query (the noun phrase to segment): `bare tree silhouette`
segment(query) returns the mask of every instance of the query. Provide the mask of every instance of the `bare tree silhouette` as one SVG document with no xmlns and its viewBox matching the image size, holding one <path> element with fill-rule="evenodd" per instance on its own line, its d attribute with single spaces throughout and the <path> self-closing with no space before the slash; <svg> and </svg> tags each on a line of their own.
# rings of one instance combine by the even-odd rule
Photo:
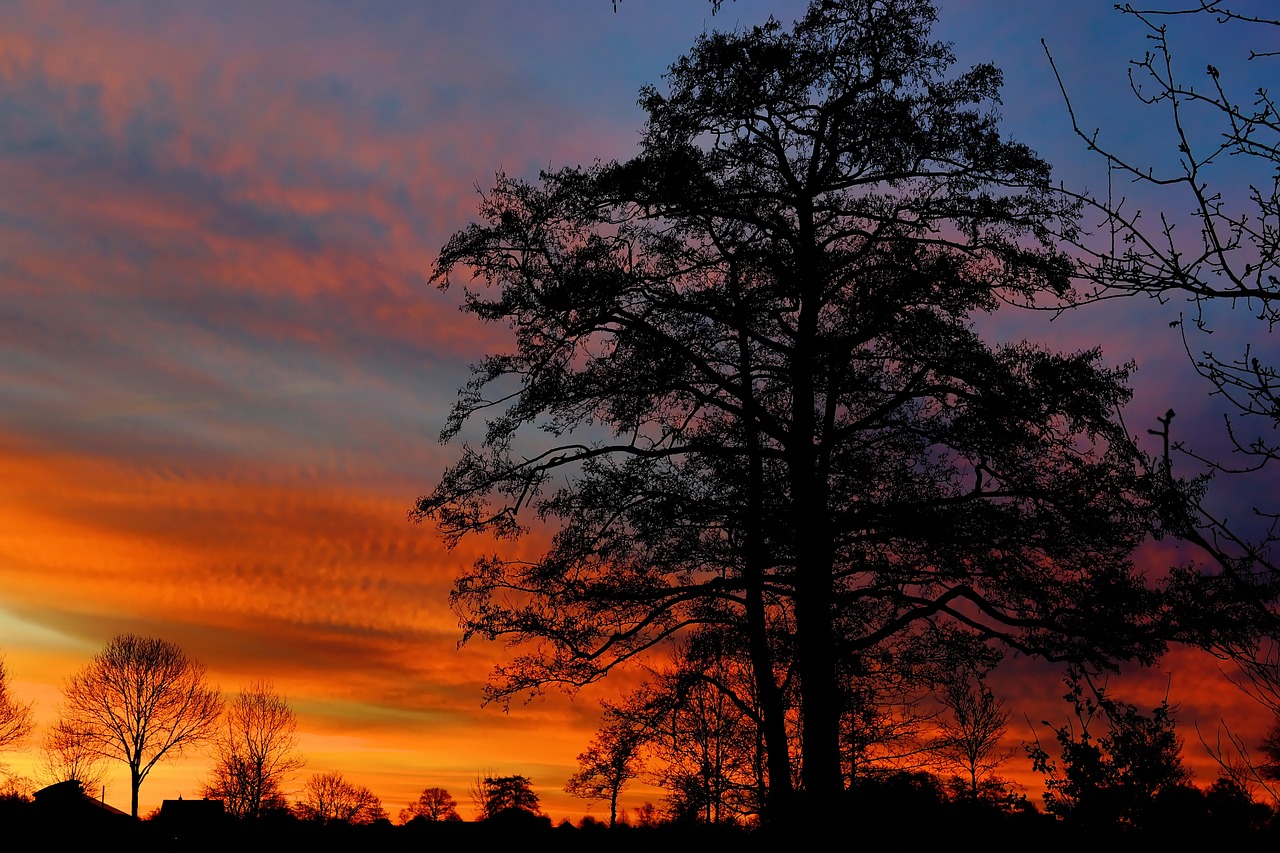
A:
<svg viewBox="0 0 1280 853">
<path fill-rule="evenodd" d="M 179 647 L 162 639 L 123 634 L 113 637 L 88 665 L 72 676 L 64 691 L 61 718 L 72 731 L 83 736 L 85 745 L 103 757 L 125 761 L 130 771 L 132 816 L 137 817 L 139 787 L 158 761 L 178 756 L 188 748 L 208 741 L 213 736 L 224 706 L 218 689 L 209 685 L 205 665 L 187 656 Z"/>
<path fill-rule="evenodd" d="M 23 743 L 34 729 L 34 717 L 31 703 L 22 703 L 13 695 L 10 675 L 4 655 L 0 655 L 0 750 L 13 748 Z"/>
<path fill-rule="evenodd" d="M 323 824 L 344 823 L 356 825 L 367 824 L 387 817 L 378 797 L 368 787 L 350 782 L 338 771 L 313 774 L 305 783 L 300 798 L 295 805 L 295 810 L 299 818 Z"/>
<path fill-rule="evenodd" d="M 259 681 L 243 689 L 227 707 L 223 726 L 214 739 L 214 766 L 209 780 L 204 787 L 204 796 L 222 800 L 229 814 L 239 818 L 255 819 L 266 809 L 282 809 L 286 807 L 284 785 L 290 776 L 306 763 L 297 750 L 296 732 L 296 715 L 284 696 L 278 695 L 269 682 Z"/>
<path fill-rule="evenodd" d="M 940 733 L 933 745 L 933 750 L 945 763 L 963 773 L 967 795 L 975 800 L 979 797 L 983 784 L 993 780 L 996 769 L 1013 754 L 1001 746 L 1012 716 L 1003 699 L 995 696 L 983 681 L 958 675 L 946 684 L 942 694 L 942 700 L 947 713 L 939 719 Z"/>
<path fill-rule="evenodd" d="M 82 730 L 76 728 L 66 720 L 58 720 L 46 730 L 41 746 L 43 754 L 41 776 L 50 784 L 71 780 L 79 781 L 86 792 L 97 793 L 105 784 L 107 774 L 103 756 L 93 747 L 91 738 Z"/>
<path fill-rule="evenodd" d="M 431 822 L 462 820 L 457 811 L 457 803 L 453 796 L 445 789 L 440 787 L 426 787 L 416 800 L 398 814 L 402 824 L 418 818 Z"/>
</svg>

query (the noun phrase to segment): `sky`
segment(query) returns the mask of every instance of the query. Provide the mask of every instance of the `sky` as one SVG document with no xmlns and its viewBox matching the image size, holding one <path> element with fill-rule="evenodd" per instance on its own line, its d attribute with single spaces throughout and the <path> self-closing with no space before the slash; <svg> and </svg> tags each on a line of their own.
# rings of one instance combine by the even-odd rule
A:
<svg viewBox="0 0 1280 853">
<path fill-rule="evenodd" d="M 65 680 L 118 632 L 163 636 L 203 662 L 225 691 L 268 678 L 296 709 L 307 773 L 336 770 L 376 792 L 393 815 L 428 785 L 448 787 L 470 814 L 467 791 L 479 773 L 527 774 L 553 819 L 581 817 L 587 805 L 560 790 L 597 725 L 598 703 L 635 682 L 625 675 L 571 699 L 556 695 L 509 709 L 481 706 L 481 686 L 505 649 L 478 642 L 461 649 L 448 595 L 452 579 L 481 545 L 447 551 L 429 527 L 410 525 L 405 515 L 458 451 L 436 439 L 470 362 L 505 345 L 504 334 L 458 312 L 459 295 L 427 284 L 439 246 L 473 219 L 478 193 L 500 171 L 532 178 L 540 168 L 631 156 L 644 121 L 635 98 L 706 29 L 753 26 L 772 14 L 788 23 L 804 11 L 799 0 L 729 0 L 713 18 L 709 3 L 680 0 L 480 0 L 476 2 L 182 2 L 6 0 L 0 40 L 0 643 L 19 695 L 51 722 Z M 1059 4 L 942 0 L 936 36 L 952 42 L 961 67 L 988 60 L 1005 69 L 1004 128 L 1054 164 L 1056 176 L 1075 187 L 1105 188 L 1106 172 L 1074 136 L 1040 40 L 1046 38 L 1085 123 L 1118 146 L 1164 165 L 1176 156 L 1157 114 L 1140 110 L 1127 88 L 1127 62 L 1147 48 L 1141 25 L 1114 12 L 1110 0 L 1078 0 L 1064 19 Z M 1182 435 L 1210 452 L 1221 451 L 1220 411 L 1189 367 L 1178 330 L 1168 326 L 1188 306 L 1142 299 L 1051 315 L 1002 311 L 983 327 L 994 338 L 1027 337 L 1071 349 L 1101 345 L 1109 363 L 1136 362 L 1134 401 L 1124 415 L 1137 434 L 1172 406 Z M 1213 780 L 1190 723 L 1211 729 L 1221 718 L 1255 739 L 1266 724 L 1205 657 L 1177 650 L 1155 670 L 1116 681 L 1148 707 L 1170 691 L 1202 782 Z M 1014 661 L 996 681 L 1018 717 L 1063 719 L 1062 687 L 1045 668 Z M 1263 72 L 1243 60 L 1239 32 L 1181 22 L 1176 57 L 1198 71 L 1207 57 L 1242 81 Z M 196 797 L 209 758 L 199 753 L 156 769 L 141 789 L 142 812 L 174 796 Z M 1266 479 L 1216 485 L 1213 499 L 1238 518 L 1269 497 Z M 1260 332 L 1244 308 L 1217 316 L 1213 345 L 1224 351 Z M 128 808 L 128 775 L 113 767 L 107 801 Z M 32 773 L 35 750 L 0 754 L 15 772 Z M 1180 555 L 1165 543 L 1143 554 L 1154 568 Z M 641 789 L 624 806 L 658 796 Z"/>
</svg>

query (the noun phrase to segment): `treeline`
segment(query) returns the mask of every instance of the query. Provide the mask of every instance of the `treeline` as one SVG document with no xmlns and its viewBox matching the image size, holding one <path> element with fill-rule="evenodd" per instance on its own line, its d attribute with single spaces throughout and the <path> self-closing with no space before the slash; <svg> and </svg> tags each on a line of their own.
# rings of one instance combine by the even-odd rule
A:
<svg viewBox="0 0 1280 853">
<path fill-rule="evenodd" d="M 897 810 L 955 811 L 992 820 L 1032 815 L 1087 832 L 1156 832 L 1177 812 L 1181 825 L 1205 830 L 1234 822 L 1243 833 L 1276 826 L 1280 797 L 1280 717 L 1251 752 L 1225 729 L 1205 749 L 1216 761 L 1219 776 L 1206 786 L 1197 786 L 1184 762 L 1186 743 L 1177 728 L 1176 709 L 1166 700 L 1148 710 L 1119 699 L 1083 670 L 1068 668 L 1060 713 L 1033 727 L 1021 742 L 1010 734 L 1013 711 L 982 679 L 969 674 L 924 669 L 908 672 L 899 668 L 850 680 L 841 727 L 841 766 L 847 789 L 841 815 L 859 814 L 861 822 Z M 647 805 L 640 822 L 760 826 L 767 803 L 768 776 L 758 716 L 746 698 L 745 662 L 730 659 L 722 646 L 709 658 L 686 645 L 675 666 L 659 671 L 620 703 L 604 703 L 601 726 L 565 788 L 573 795 L 608 804 L 610 825 L 619 817 L 618 803 L 627 786 L 637 779 L 667 791 L 658 808 Z M 1008 778 L 1011 764 L 1033 768 L 1043 786 L 1031 792 Z"/>
<path fill-rule="evenodd" d="M 1241 837 L 1280 831 L 1275 782 L 1280 781 L 1280 720 L 1260 744 L 1256 756 L 1218 753 L 1221 776 L 1205 789 L 1191 783 L 1173 708 L 1164 702 L 1148 712 L 1115 698 L 1081 670 L 1069 670 L 1062 723 L 1045 727 L 1019 750 L 1008 748 L 1012 712 L 981 678 L 928 668 L 907 670 L 898 656 L 895 668 L 854 679 L 842 725 L 842 765 L 847 789 L 836 822 L 864 834 L 889 833 L 904 820 L 922 834 L 967 821 L 997 833 L 1074 831 L 1149 837 L 1169 833 Z M 283 833 L 339 838 L 356 827 L 392 828 L 390 816 L 375 793 L 335 772 L 311 774 L 291 801 L 285 792 L 306 762 L 295 746 L 296 717 L 286 700 L 261 681 L 247 687 L 228 702 L 208 683 L 203 666 L 165 640 L 120 634 L 69 680 L 59 715 L 44 737 L 46 782 L 74 781 L 86 801 L 101 783 L 106 759 L 126 762 L 137 787 L 156 763 L 185 749 L 209 746 L 214 761 L 200 793 L 221 805 L 217 820 L 158 809 L 144 820 L 168 832 L 271 838 Z M 757 716 L 743 700 L 746 666 L 723 645 L 687 643 L 674 667 L 657 672 L 622 702 L 604 705 L 601 727 L 564 789 L 589 801 L 609 802 L 608 822 L 585 818 L 578 829 L 692 832 L 720 831 L 759 841 L 768 780 Z M 523 775 L 481 775 L 469 793 L 486 831 L 550 832 L 532 781 Z M 442 787 L 429 787 L 397 814 L 405 834 L 475 832 L 441 827 L 462 823 L 454 796 Z M 10 790 L 5 807 L 12 830 L 79 832 L 65 825 L 66 803 L 40 802 Z M 0 658 L 0 729 L 9 747 L 33 731 L 31 708 L 13 696 Z M 1029 761 L 1044 779 L 1044 812 L 1003 775 L 1011 761 Z M 661 804 L 620 811 L 619 798 L 634 779 L 665 788 Z M 99 832 L 103 816 L 78 803 L 72 825 Z M 114 832 L 141 832 L 130 822 L 109 825 Z"/>
<path fill-rule="evenodd" d="M 206 667 L 174 644 L 159 638 L 120 634 L 68 680 L 55 720 L 39 740 L 42 759 L 35 781 L 9 778 L 0 794 L 12 805 L 29 803 L 35 787 L 59 789 L 42 803 L 37 791 L 35 804 L 47 815 L 65 813 L 94 820 L 102 815 L 83 809 L 103 787 L 110 762 L 125 763 L 130 778 L 131 818 L 138 818 L 139 790 L 157 763 L 207 748 L 213 762 L 200 787 L 199 795 L 220 805 L 219 813 L 232 820 L 248 823 L 285 817 L 316 825 L 364 825 L 387 821 L 388 815 L 378 797 L 367 787 L 348 780 L 339 772 L 314 773 L 290 798 L 291 784 L 306 763 L 296 741 L 297 716 L 285 697 L 264 680 L 245 686 L 228 701 L 208 680 Z M 0 656 L 0 750 L 24 747 L 35 729 L 32 705 L 13 696 L 5 660 Z M 538 808 L 527 780 L 517 776 L 478 779 L 474 796 L 483 814 L 496 813 L 507 805 Z M 443 788 L 430 787 L 398 813 L 401 821 L 459 821 L 455 799 Z M 161 808 L 146 817 L 164 821 Z"/>
</svg>

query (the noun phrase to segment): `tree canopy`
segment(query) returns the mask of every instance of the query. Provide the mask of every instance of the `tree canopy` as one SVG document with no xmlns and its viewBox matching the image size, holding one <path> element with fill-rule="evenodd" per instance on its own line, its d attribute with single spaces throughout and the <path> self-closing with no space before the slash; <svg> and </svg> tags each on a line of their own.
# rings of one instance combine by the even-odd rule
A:
<svg viewBox="0 0 1280 853">
<path fill-rule="evenodd" d="M 282 810 L 287 808 L 284 787 L 290 776 L 306 763 L 297 749 L 296 731 L 297 717 L 284 696 L 277 693 L 269 682 L 258 681 L 242 689 L 226 710 L 224 724 L 214 739 L 215 762 L 210 778 L 204 785 L 204 796 L 223 801 L 228 813 L 239 818 L 256 819 L 269 809 Z"/>
<path fill-rule="evenodd" d="M 301 797 L 295 804 L 295 812 L 301 819 L 323 824 L 344 823 L 355 825 L 363 825 L 386 819 L 387 815 L 379 799 L 368 787 L 349 781 L 339 772 L 314 773 L 304 785 Z"/>
<path fill-rule="evenodd" d="M 478 779 L 472 793 L 479 819 L 488 820 L 513 812 L 520 812 L 535 815 L 541 815 L 539 799 L 532 786 L 532 782 L 528 777 L 519 774 L 502 776 L 488 775 Z"/>
<path fill-rule="evenodd" d="M 1051 189 L 1049 167 L 1024 145 L 1002 137 L 997 110 L 1001 73 L 989 64 L 954 73 L 950 48 L 929 37 L 936 10 L 928 0 L 837 0 L 813 3 L 791 30 L 774 20 L 744 32 L 704 34 L 639 101 L 649 116 L 638 155 L 630 160 L 545 172 L 535 183 L 503 175 L 480 201 L 482 221 L 455 235 L 442 250 L 434 280 L 444 287 L 476 278 L 487 287 L 466 290 L 467 311 L 513 328 L 515 347 L 476 364 L 441 437 L 452 440 L 476 416 L 487 426 L 411 514 L 434 521 L 450 543 L 475 532 L 514 540 L 539 519 L 555 529 L 549 549 L 533 560 L 495 552 L 458 577 L 452 597 L 465 637 L 502 638 L 521 649 L 491 680 L 490 698 L 589 682 L 620 663 L 699 632 L 729 632 L 747 649 L 768 761 L 768 814 L 782 821 L 793 812 L 785 682 L 792 678 L 799 715 L 801 782 L 811 814 L 831 813 L 843 787 L 840 759 L 841 670 L 917 631 L 1003 645 L 1031 654 L 1099 665 L 1158 654 L 1166 621 L 1158 596 L 1131 564 L 1130 553 L 1178 501 L 1176 483 L 1152 470 L 1114 414 L 1128 397 L 1126 368 L 1107 366 L 1097 351 L 1058 353 L 1024 342 L 992 345 L 973 329 L 976 315 L 1068 289 L 1073 263 L 1054 246 L 1054 235 L 1072 231 L 1076 207 Z"/>
<path fill-rule="evenodd" d="M 112 638 L 90 663 L 71 677 L 64 692 L 61 719 L 69 731 L 74 732 L 84 746 L 100 756 L 125 761 L 130 771 L 132 815 L 137 818 L 139 787 L 156 764 L 212 738 L 224 707 L 220 691 L 208 683 L 206 667 L 168 640 L 123 633 Z"/>
</svg>

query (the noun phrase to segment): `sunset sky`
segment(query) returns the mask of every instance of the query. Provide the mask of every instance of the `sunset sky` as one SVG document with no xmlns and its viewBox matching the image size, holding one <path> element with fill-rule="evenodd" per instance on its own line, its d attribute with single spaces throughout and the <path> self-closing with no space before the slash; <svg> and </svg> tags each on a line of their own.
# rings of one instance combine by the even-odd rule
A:
<svg viewBox="0 0 1280 853">
<path fill-rule="evenodd" d="M 447 598 L 452 579 L 479 545 L 446 552 L 430 528 L 410 525 L 405 514 L 457 452 L 435 440 L 470 361 L 507 344 L 502 329 L 482 327 L 426 282 L 439 246 L 472 219 L 478 194 L 499 170 L 531 178 L 541 168 L 631 156 L 644 121 L 635 98 L 704 31 L 799 17 L 802 0 L 728 0 L 716 16 L 699 0 L 611 0 L 335 2 L 6 0 L 0 30 L 0 643 L 20 698 L 35 702 L 40 723 L 52 720 L 64 680 L 118 632 L 168 638 L 202 661 L 225 691 L 264 677 L 298 710 L 306 773 L 336 770 L 373 789 L 393 816 L 428 784 L 450 788 L 469 816 L 468 786 L 483 771 L 530 775 L 554 820 L 587 811 L 560 790 L 595 728 L 598 697 L 616 697 L 626 684 L 612 680 L 572 701 L 559 696 L 502 710 L 481 707 L 481 685 L 504 649 L 477 642 L 461 650 Z M 1167 164 L 1176 154 L 1157 113 L 1139 111 L 1127 87 L 1126 62 L 1147 48 L 1140 25 L 1113 12 L 1111 0 L 1077 0 L 1063 19 L 1064 4 L 942 0 L 937 36 L 953 42 L 961 66 L 991 60 L 1005 70 L 1004 129 L 1042 154 L 1069 185 L 1104 190 L 1107 172 L 1074 137 L 1039 39 L 1047 39 L 1089 125 L 1119 147 Z M 1137 362 L 1127 424 L 1142 435 L 1169 406 L 1177 409 L 1176 434 L 1208 452 L 1222 451 L 1221 418 L 1170 324 L 1187 305 L 1133 299 L 1059 316 L 1004 311 L 983 324 L 993 338 L 1027 337 L 1074 349 L 1102 345 L 1109 363 Z M 1179 651 L 1155 670 L 1115 680 L 1120 693 L 1152 705 L 1168 686 L 1202 783 L 1213 779 L 1190 724 L 1210 732 L 1221 717 L 1255 740 L 1265 722 L 1205 657 Z M 1029 737 L 1024 721 L 1066 717 L 1054 670 L 1017 660 L 995 680 L 1016 714 L 1011 744 Z M 1175 58 L 1199 81 L 1208 56 L 1224 72 L 1264 79 L 1239 31 L 1200 24 L 1175 34 Z M 165 798 L 196 796 L 209 759 L 200 754 L 156 770 L 140 790 L 144 813 Z M 1218 484 L 1214 504 L 1235 518 L 1274 496 L 1270 478 Z M 1216 317 L 1212 347 L 1233 353 L 1249 333 L 1275 354 L 1245 308 Z M 128 808 L 128 775 L 115 765 L 107 801 Z M 1180 555 L 1164 542 L 1141 557 L 1155 571 Z M 0 753 L 13 770 L 30 774 L 37 752 Z M 1008 772 L 1030 780 L 1020 754 Z M 658 796 L 640 790 L 625 805 Z"/>
</svg>

